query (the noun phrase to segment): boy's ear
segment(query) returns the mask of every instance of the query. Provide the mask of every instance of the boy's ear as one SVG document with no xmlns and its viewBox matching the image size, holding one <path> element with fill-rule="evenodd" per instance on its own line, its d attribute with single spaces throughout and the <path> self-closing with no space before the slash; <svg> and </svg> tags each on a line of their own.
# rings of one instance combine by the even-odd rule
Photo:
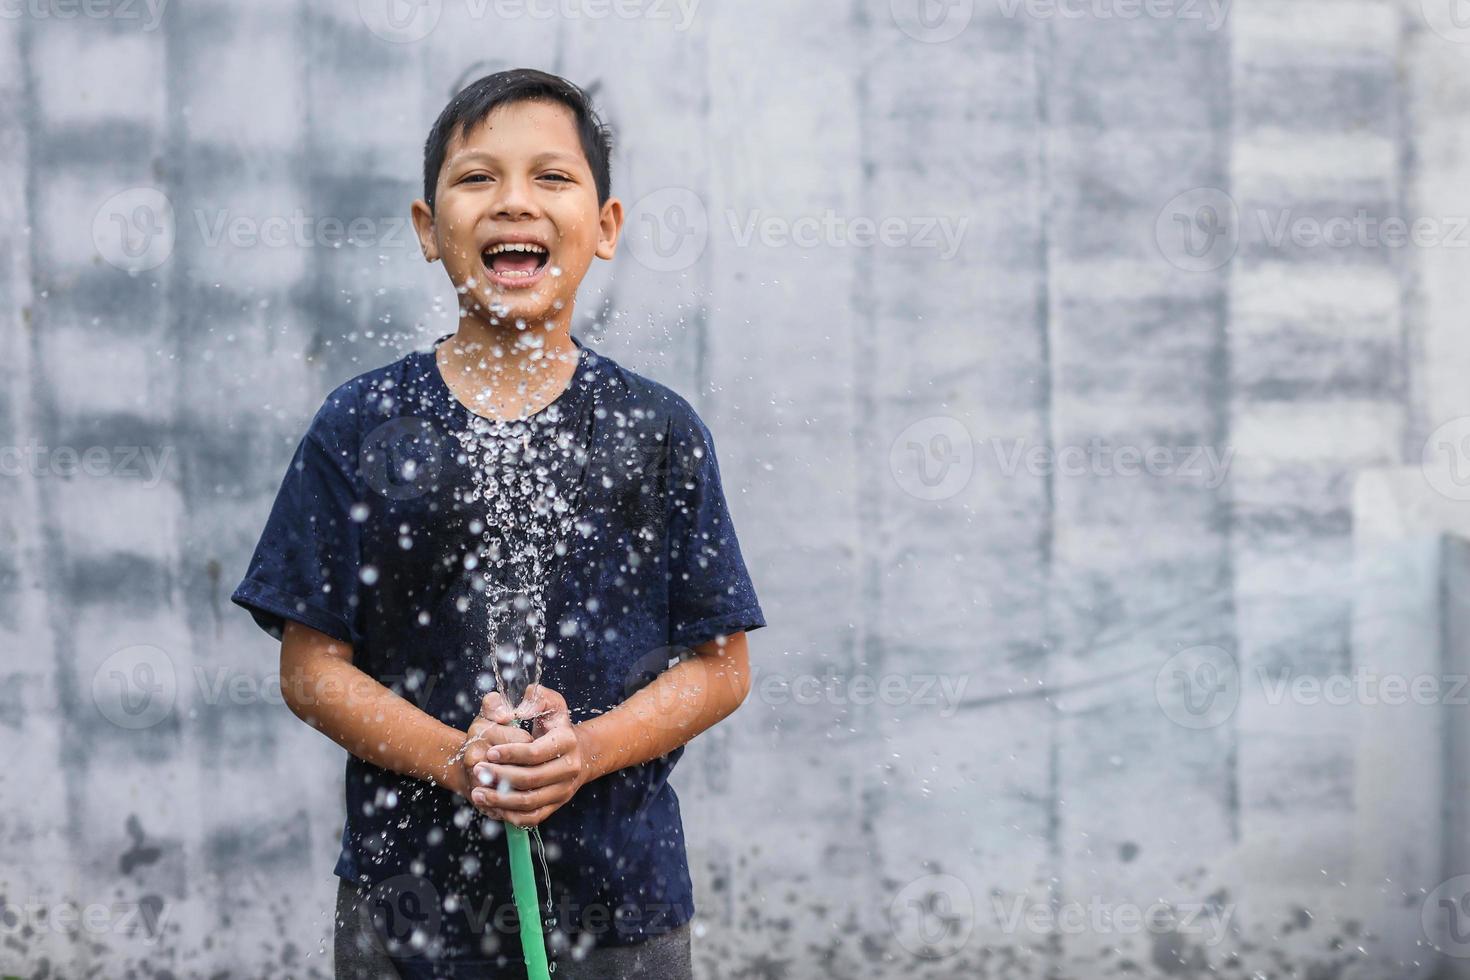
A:
<svg viewBox="0 0 1470 980">
<path fill-rule="evenodd" d="M 623 208 L 619 199 L 611 196 L 601 209 L 599 224 L 599 240 L 595 253 L 597 257 L 610 261 L 614 256 L 624 217 Z"/>
<path fill-rule="evenodd" d="M 439 257 L 434 236 L 434 215 L 424 199 L 418 199 L 411 204 L 411 217 L 426 261 L 431 262 L 437 261 Z"/>
</svg>

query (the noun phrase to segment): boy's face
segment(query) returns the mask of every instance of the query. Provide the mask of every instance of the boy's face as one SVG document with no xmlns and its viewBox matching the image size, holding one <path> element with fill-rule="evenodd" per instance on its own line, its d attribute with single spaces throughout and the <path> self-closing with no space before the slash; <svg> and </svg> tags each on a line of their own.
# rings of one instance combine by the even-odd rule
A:
<svg viewBox="0 0 1470 980">
<path fill-rule="evenodd" d="M 622 205 L 613 197 L 599 208 L 593 174 L 581 146 L 573 111 L 557 102 L 525 101 L 500 106 L 478 125 L 450 140 L 438 179 L 434 212 L 421 199 L 413 203 L 413 219 L 427 260 L 441 259 L 460 296 L 460 306 L 476 319 L 535 327 L 569 318 L 578 288 L 594 255 L 612 259 L 622 221 Z"/>
</svg>

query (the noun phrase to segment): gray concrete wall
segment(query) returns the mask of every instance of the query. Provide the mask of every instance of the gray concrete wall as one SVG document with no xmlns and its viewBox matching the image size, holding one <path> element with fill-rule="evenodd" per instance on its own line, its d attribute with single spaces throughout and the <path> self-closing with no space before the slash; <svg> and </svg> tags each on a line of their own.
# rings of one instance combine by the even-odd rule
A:
<svg viewBox="0 0 1470 980">
<path fill-rule="evenodd" d="M 463 80 L 503 66 L 543 66 L 594 88 L 619 136 L 613 189 L 631 208 L 624 249 L 584 284 L 577 331 L 595 346 L 688 394 L 714 430 L 737 524 L 771 627 L 751 637 L 757 688 L 739 714 L 694 742 L 678 773 L 700 910 L 696 952 L 700 977 L 1459 977 L 1470 960 L 1462 788 L 1464 613 L 1452 603 L 1467 575 L 1450 538 L 1470 433 L 1467 145 L 1470 39 L 1449 0 L 1153 0 L 907 0 L 819 3 L 632 0 L 614 7 L 457 0 L 142 4 L 24 0 L 0 17 L 0 349 L 8 381 L 0 398 L 0 722 L 8 763 L 0 768 L 0 975 L 109 977 L 146 964 L 175 976 L 330 976 L 330 874 L 341 824 L 340 752 L 273 702 L 275 647 L 228 601 L 304 423 L 333 385 L 450 329 L 453 297 L 404 224 L 431 118 Z M 1385 705 L 1364 673 L 1438 680 L 1433 696 Z M 1378 224 L 1395 216 L 1429 221 L 1407 246 Z M 1450 509 L 1428 524 L 1401 518 L 1408 496 Z"/>
</svg>

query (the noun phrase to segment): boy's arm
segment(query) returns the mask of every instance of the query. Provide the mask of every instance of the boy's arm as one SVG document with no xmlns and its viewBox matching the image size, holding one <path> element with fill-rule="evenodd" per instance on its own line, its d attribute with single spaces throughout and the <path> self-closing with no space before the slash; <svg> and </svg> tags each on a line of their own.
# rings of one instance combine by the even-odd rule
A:
<svg viewBox="0 0 1470 980">
<path fill-rule="evenodd" d="M 669 668 L 614 709 L 576 725 L 583 748 L 587 781 L 664 756 L 733 713 L 749 694 L 750 682 L 746 634 L 742 631 L 692 647 L 696 655 Z"/>
<path fill-rule="evenodd" d="M 470 792 L 468 769 L 461 762 L 471 736 L 439 721 L 388 689 L 352 663 L 353 647 L 302 624 L 287 619 L 283 630 L 280 677 L 282 694 L 291 711 L 357 757 L 388 770 L 427 780 L 466 798 Z M 530 739 L 527 733 L 506 729 L 490 741 Z"/>
</svg>

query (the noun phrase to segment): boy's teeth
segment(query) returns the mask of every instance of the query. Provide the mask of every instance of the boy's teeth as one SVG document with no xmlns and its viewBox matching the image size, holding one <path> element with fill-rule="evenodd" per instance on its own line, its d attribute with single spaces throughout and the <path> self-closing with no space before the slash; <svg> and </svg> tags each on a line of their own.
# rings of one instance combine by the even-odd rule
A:
<svg viewBox="0 0 1470 980">
<path fill-rule="evenodd" d="M 491 254 L 495 254 L 506 251 L 516 251 L 542 253 L 546 251 L 544 247 L 531 243 L 499 243 L 490 247 L 487 251 Z"/>
</svg>

